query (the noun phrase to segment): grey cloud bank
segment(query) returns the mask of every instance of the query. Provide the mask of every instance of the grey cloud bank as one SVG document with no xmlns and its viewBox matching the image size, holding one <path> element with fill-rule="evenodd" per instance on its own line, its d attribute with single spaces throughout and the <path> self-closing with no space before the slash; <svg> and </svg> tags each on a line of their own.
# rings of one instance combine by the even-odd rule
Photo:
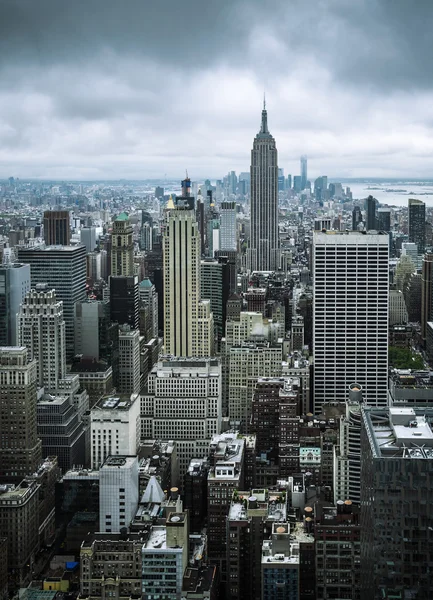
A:
<svg viewBox="0 0 433 600">
<path fill-rule="evenodd" d="M 194 177 L 219 177 L 229 169 L 247 170 L 252 139 L 259 126 L 262 94 L 266 88 L 271 132 L 277 139 L 280 166 L 296 174 L 301 153 L 308 153 L 311 175 L 323 173 L 348 177 L 430 176 L 433 152 L 433 58 L 432 47 L 433 3 L 421 0 L 411 5 L 404 0 L 366 0 L 292 1 L 186 0 L 182 3 L 166 0 L 153 3 L 145 1 L 81 0 L 70 3 L 57 0 L 0 0 L 0 177 L 85 178 L 181 176 L 187 166 Z"/>
</svg>

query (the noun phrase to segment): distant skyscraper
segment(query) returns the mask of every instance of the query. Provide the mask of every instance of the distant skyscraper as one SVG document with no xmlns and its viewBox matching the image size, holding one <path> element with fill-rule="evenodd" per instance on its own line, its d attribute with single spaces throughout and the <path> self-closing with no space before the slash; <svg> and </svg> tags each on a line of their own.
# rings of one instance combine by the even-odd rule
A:
<svg viewBox="0 0 433 600">
<path fill-rule="evenodd" d="M 367 231 L 370 230 L 377 230 L 377 201 L 374 197 L 370 195 L 366 200 L 366 227 Z"/>
<path fill-rule="evenodd" d="M 80 236 L 81 242 L 86 248 L 87 253 L 93 252 L 95 250 L 96 242 L 96 227 L 83 227 L 80 231 Z"/>
<path fill-rule="evenodd" d="M 139 325 L 139 285 L 137 276 L 110 276 L 109 280 L 110 292 L 110 317 L 113 322 L 117 322 L 120 325 L 127 324 L 134 329 L 138 329 Z"/>
<path fill-rule="evenodd" d="M 278 213 L 278 156 L 275 141 L 268 129 L 266 105 L 264 104 L 260 131 L 255 137 L 251 154 L 251 225 L 250 246 L 249 250 L 250 256 L 249 266 L 252 271 L 275 271 L 279 265 Z"/>
<path fill-rule="evenodd" d="M 418 254 L 423 254 L 425 251 L 425 203 L 416 199 L 409 199 L 408 204 L 409 235 L 409 242 L 413 242 L 417 244 L 418 250 Z"/>
<path fill-rule="evenodd" d="M 0 347 L 17 345 L 16 326 L 16 317 L 25 295 L 30 289 L 30 266 L 18 263 L 13 263 L 9 264 L 0 264 Z"/>
<path fill-rule="evenodd" d="M 190 179 L 182 181 L 182 196 L 176 198 L 176 207 L 169 210 L 164 235 L 163 247 L 164 259 L 164 338 L 165 352 L 178 357 L 197 356 L 212 356 L 214 351 L 214 329 L 213 316 L 210 309 L 210 301 L 200 301 L 200 276 L 201 239 L 194 209 L 194 199 L 190 194 Z"/>
<path fill-rule="evenodd" d="M 58 211 L 45 211 L 43 220 L 44 226 L 44 240 L 47 245 L 61 245 L 68 246 L 70 243 L 70 215 L 69 211 Z"/>
<path fill-rule="evenodd" d="M 297 175 L 296 174 L 293 178 L 293 188 L 296 193 L 300 193 L 302 190 L 302 180 L 301 176 Z"/>
<path fill-rule="evenodd" d="M 220 206 L 220 241 L 219 250 L 237 250 L 237 240 L 236 219 L 237 211 L 235 202 L 222 202 Z"/>
<path fill-rule="evenodd" d="M 315 412 L 319 411 L 324 401 L 345 401 L 349 385 L 356 382 L 362 386 L 364 401 L 369 404 L 382 406 L 387 404 L 388 348 L 389 238 L 386 234 L 367 234 L 355 232 L 334 232 L 328 233 L 314 232 L 313 249 L 314 291 L 314 396 Z"/>
<path fill-rule="evenodd" d="M 111 275 L 116 276 L 130 276 L 134 275 L 134 270 L 133 261 L 134 253 L 133 230 L 127 214 L 123 212 L 114 220 L 112 230 L 111 265 Z"/>
<path fill-rule="evenodd" d="M 75 349 L 75 303 L 86 300 L 86 250 L 84 246 L 49 246 L 45 248 L 37 247 L 27 247 L 18 250 L 18 257 L 21 262 L 30 264 L 31 270 L 31 287 L 35 289 L 37 284 L 46 283 L 49 289 L 55 289 L 57 300 L 63 301 L 63 311 L 66 328 L 66 350 L 67 358 L 73 357 Z"/>
<path fill-rule="evenodd" d="M 307 183 L 307 156 L 303 155 L 300 159 L 301 173 L 301 188 L 302 190 L 306 189 Z"/>
<path fill-rule="evenodd" d="M 36 391 L 37 366 L 36 361 L 30 358 L 27 348 L 22 347 L 0 347 L 0 482 L 19 482 L 26 476 L 36 471 L 42 459 L 42 446 L 37 434 L 36 405 L 37 396 Z"/>
<path fill-rule="evenodd" d="M 422 275 L 421 306 L 421 334 L 424 344 L 426 340 L 427 323 L 433 319 L 433 253 L 426 253 L 424 256 L 422 266 Z"/>
<path fill-rule="evenodd" d="M 359 227 L 359 226 L 362 222 L 362 214 L 359 206 L 355 206 L 352 212 L 352 230 L 357 231 L 358 231 Z"/>
<path fill-rule="evenodd" d="M 377 209 L 377 229 L 381 231 L 390 232 L 391 228 L 391 208 L 382 207 Z"/>
</svg>

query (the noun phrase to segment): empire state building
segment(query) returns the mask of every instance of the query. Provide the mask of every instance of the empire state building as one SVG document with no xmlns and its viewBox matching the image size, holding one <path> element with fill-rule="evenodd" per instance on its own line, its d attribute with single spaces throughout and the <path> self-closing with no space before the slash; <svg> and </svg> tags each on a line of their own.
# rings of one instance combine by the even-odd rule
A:
<svg viewBox="0 0 433 600">
<path fill-rule="evenodd" d="M 255 137 L 251 154 L 251 227 L 249 257 L 249 268 L 253 271 L 275 271 L 279 266 L 278 210 L 278 175 L 277 152 L 275 140 L 268 130 L 266 106 L 265 102 L 262 112 L 261 127 L 259 132 Z"/>
</svg>

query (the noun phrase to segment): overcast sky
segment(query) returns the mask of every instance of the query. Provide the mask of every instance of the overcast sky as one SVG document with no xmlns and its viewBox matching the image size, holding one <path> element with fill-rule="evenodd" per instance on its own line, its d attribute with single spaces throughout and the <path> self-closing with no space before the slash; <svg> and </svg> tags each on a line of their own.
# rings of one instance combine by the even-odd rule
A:
<svg viewBox="0 0 433 600">
<path fill-rule="evenodd" d="M 286 173 L 298 174 L 300 154 L 308 154 L 309 176 L 376 177 L 433 177 L 433 0 L 211 0 L 0 0 L 0 176 L 72 179 L 182 177 L 187 167 L 192 179 L 221 177 L 229 170 L 248 171 L 253 138 L 259 127 L 263 93 L 266 89 L 269 129 L 276 139 L 280 165 Z"/>
</svg>

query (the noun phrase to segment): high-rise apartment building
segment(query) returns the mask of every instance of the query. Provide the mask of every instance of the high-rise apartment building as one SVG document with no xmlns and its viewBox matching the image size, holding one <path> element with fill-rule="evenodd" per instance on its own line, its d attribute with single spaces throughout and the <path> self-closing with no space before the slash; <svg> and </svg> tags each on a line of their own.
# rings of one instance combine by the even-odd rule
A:
<svg viewBox="0 0 433 600">
<path fill-rule="evenodd" d="M 30 266 L 18 263 L 11 263 L 9 264 L 0 264 L 0 346 L 13 346 L 17 344 L 17 339 L 16 328 L 17 324 L 16 317 L 25 295 L 30 289 Z"/>
<path fill-rule="evenodd" d="M 201 240 L 194 209 L 194 199 L 189 192 L 189 178 L 183 182 L 183 195 L 176 198 L 176 206 L 168 211 L 163 243 L 164 255 L 164 344 L 166 353 L 179 357 L 188 357 L 212 356 L 214 352 L 214 324 L 209 301 L 200 299 L 200 272 Z"/>
<path fill-rule="evenodd" d="M 84 246 L 50 246 L 46 247 L 26 247 L 18 249 L 18 257 L 21 262 L 30 264 L 31 272 L 31 287 L 36 288 L 37 284 L 47 284 L 48 289 L 55 289 L 57 299 L 63 302 L 63 310 L 65 322 L 66 352 L 67 359 L 73 357 L 75 349 L 75 303 L 85 300 L 86 296 L 86 250 Z"/>
<path fill-rule="evenodd" d="M 301 178 L 301 190 L 305 190 L 307 186 L 307 178 L 308 180 L 307 173 L 307 157 L 308 156 L 304 155 L 300 157 Z"/>
<path fill-rule="evenodd" d="M 237 223 L 236 219 L 237 215 L 237 206 L 235 201 L 226 201 L 221 203 L 220 208 L 220 239 L 219 250 L 237 250 L 237 229 L 236 227 Z"/>
<path fill-rule="evenodd" d="M 66 210 L 54 210 L 52 211 L 45 211 L 43 219 L 44 233 L 44 240 L 47 245 L 56 245 L 69 246 L 70 242 L 70 213 Z"/>
<path fill-rule="evenodd" d="M 30 359 L 36 359 L 37 369 L 37 383 L 39 387 L 45 387 L 47 391 L 54 391 L 59 389 L 59 380 L 64 378 L 66 374 L 65 335 L 65 322 L 63 316 L 63 303 L 57 299 L 55 290 L 49 289 L 45 286 L 39 285 L 36 290 L 32 290 L 26 294 L 17 318 L 18 328 L 18 337 L 21 345 L 28 347 Z"/>
<path fill-rule="evenodd" d="M 361 447 L 362 458 L 361 467 L 361 600 L 373 600 L 387 598 L 431 598 L 433 594 L 433 580 L 428 569 L 433 561 L 433 515 L 432 490 L 433 432 L 432 428 L 433 412 L 432 408 L 375 408 L 369 407 L 362 410 Z"/>
<path fill-rule="evenodd" d="M 408 201 L 408 213 L 409 235 L 409 242 L 417 243 L 418 254 L 422 255 L 425 251 L 425 220 L 426 222 L 425 213 L 425 203 L 419 200 L 410 198 Z"/>
<path fill-rule="evenodd" d="M 132 226 L 127 214 L 123 212 L 113 221 L 111 240 L 112 238 L 111 253 L 111 276 L 130 276 L 134 275 L 134 268 L 133 264 L 134 252 L 133 231 Z"/>
<path fill-rule="evenodd" d="M 364 402 L 382 407 L 387 404 L 388 351 L 389 239 L 386 233 L 334 232 L 314 232 L 313 249 L 314 295 L 314 353 L 315 357 L 314 388 L 314 412 L 318 412 L 324 401 L 345 401 L 349 385 L 356 382 L 362 386 Z"/>
<path fill-rule="evenodd" d="M 251 271 L 275 271 L 279 265 L 278 212 L 278 176 L 277 151 L 274 139 L 268 130 L 266 104 L 262 111 L 261 128 L 254 140 L 251 156 L 251 227 L 249 255 L 249 267 Z"/>
<path fill-rule="evenodd" d="M 185 473 L 192 458 L 200 458 L 205 456 L 212 436 L 220 432 L 221 424 L 221 364 L 217 358 L 196 358 L 184 359 L 176 357 L 164 356 L 154 366 L 148 377 L 147 390 L 141 396 L 141 439 L 176 440 L 181 476 Z"/>
<path fill-rule="evenodd" d="M 6 481 L 17 482 L 36 470 L 42 460 L 41 442 L 37 435 L 36 402 L 36 389 L 37 367 L 35 359 L 29 359 L 27 347 L 0 347 L 0 481 Z"/>
</svg>

